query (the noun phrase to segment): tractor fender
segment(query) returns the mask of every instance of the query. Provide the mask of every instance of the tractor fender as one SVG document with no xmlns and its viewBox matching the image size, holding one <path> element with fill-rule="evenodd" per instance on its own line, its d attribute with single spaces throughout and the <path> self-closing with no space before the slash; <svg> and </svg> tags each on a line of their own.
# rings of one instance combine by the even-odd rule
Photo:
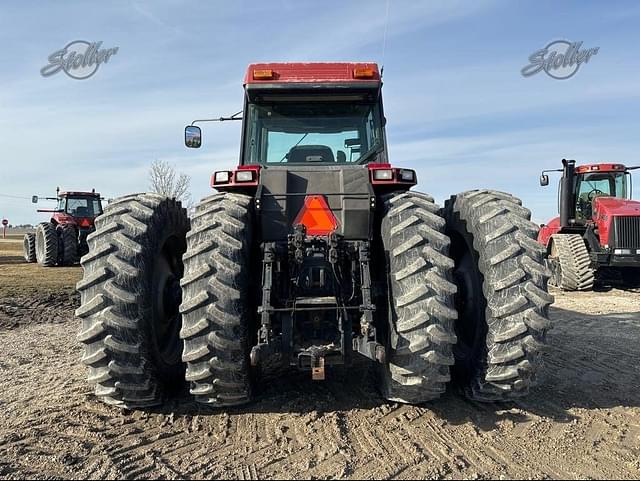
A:
<svg viewBox="0 0 640 481">
<path fill-rule="evenodd" d="M 542 225 L 539 231 L 538 236 L 538 242 L 547 247 L 547 254 L 550 254 L 552 236 L 560 232 L 561 228 L 560 223 L 560 218 L 556 217 L 547 224 Z"/>
<path fill-rule="evenodd" d="M 54 214 L 51 219 L 51 223 L 55 225 L 78 225 L 74 217 L 70 215 L 65 213 L 60 212 Z"/>
</svg>

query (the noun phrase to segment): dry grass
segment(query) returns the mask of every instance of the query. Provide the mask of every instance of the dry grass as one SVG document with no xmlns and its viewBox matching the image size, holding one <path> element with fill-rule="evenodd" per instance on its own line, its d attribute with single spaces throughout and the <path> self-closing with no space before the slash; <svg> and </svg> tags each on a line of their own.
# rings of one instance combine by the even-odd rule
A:
<svg viewBox="0 0 640 481">
<path fill-rule="evenodd" d="M 35 264 L 29 264 L 24 261 L 22 250 L 22 236 L 12 235 L 5 239 L 0 239 L 0 298 L 13 297 L 38 294 L 44 294 L 52 292 L 72 292 L 75 288 L 75 284 L 81 279 L 82 271 L 80 267 L 65 267 L 45 268 Z"/>
</svg>

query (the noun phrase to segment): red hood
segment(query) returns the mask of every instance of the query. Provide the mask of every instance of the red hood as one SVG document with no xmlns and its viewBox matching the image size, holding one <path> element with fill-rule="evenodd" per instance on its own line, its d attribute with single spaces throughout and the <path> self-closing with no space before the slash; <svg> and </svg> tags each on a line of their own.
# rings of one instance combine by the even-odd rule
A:
<svg viewBox="0 0 640 481">
<path fill-rule="evenodd" d="M 614 216 L 640 216 L 640 201 L 629 200 L 612 197 L 606 197 L 597 197 L 594 201 L 594 211 L 601 215 Z"/>
</svg>

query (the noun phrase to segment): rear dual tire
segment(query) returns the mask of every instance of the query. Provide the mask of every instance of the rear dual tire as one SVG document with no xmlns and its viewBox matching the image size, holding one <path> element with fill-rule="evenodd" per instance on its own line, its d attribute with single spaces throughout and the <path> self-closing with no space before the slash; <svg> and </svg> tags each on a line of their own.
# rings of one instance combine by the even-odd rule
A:
<svg viewBox="0 0 640 481">
<path fill-rule="evenodd" d="M 451 239 L 451 255 L 455 261 L 454 276 L 458 291 L 455 297 L 458 319 L 456 326 L 458 342 L 454 350 L 456 361 L 453 378 L 469 398 L 480 401 L 500 401 L 525 395 L 537 381 L 542 364 L 542 356 L 546 343 L 546 334 L 549 327 L 548 307 L 554 298 L 547 293 L 547 284 L 550 273 L 544 264 L 545 249 L 536 241 L 538 227 L 530 221 L 530 211 L 522 207 L 520 200 L 506 193 L 487 190 L 476 190 L 453 196 L 446 202 L 444 211 L 447 222 L 447 233 Z"/>
<path fill-rule="evenodd" d="M 210 196 L 197 205 L 192 220 L 192 229 L 187 236 L 187 251 L 184 256 L 185 274 L 181 282 L 184 298 L 181 308 L 183 326 L 180 335 L 184 343 L 182 359 L 186 364 L 186 379 L 190 385 L 190 391 L 197 402 L 214 407 L 222 407 L 242 405 L 251 401 L 253 394 L 253 380 L 249 356 L 252 339 L 254 311 L 249 290 L 250 282 L 252 234 L 252 197 L 231 193 L 221 193 Z"/>
<path fill-rule="evenodd" d="M 391 195 L 385 199 L 381 230 L 383 244 L 387 260 L 387 273 L 389 314 L 386 346 L 388 362 L 382 367 L 380 389 L 386 400 L 405 403 L 418 404 L 438 398 L 445 390 L 450 377 L 449 368 L 454 362 L 452 348 L 456 341 L 454 326 L 456 315 L 453 305 L 453 295 L 456 291 L 451 274 L 454 264 L 448 255 L 450 242 L 444 233 L 445 221 L 439 214 L 440 209 L 430 196 L 415 192 L 405 192 Z"/>
<path fill-rule="evenodd" d="M 26 262 L 33 263 L 37 262 L 36 253 L 36 235 L 33 233 L 25 234 L 23 241 L 23 254 Z"/>
<path fill-rule="evenodd" d="M 124 408 L 136 408 L 160 405 L 167 394 L 182 387 L 184 369 L 181 359 L 182 348 L 179 336 L 180 322 L 179 307 L 182 295 L 179 282 L 183 274 L 182 255 L 186 249 L 185 237 L 190 225 L 185 211 L 177 201 L 154 194 L 140 194 L 124 197 L 110 203 L 103 215 L 96 219 L 96 231 L 88 236 L 90 252 L 81 259 L 85 274 L 76 287 L 81 295 L 81 306 L 75 313 L 83 322 L 78 338 L 84 347 L 82 362 L 87 365 L 89 382 L 95 386 L 95 395 L 107 403 Z"/>
<path fill-rule="evenodd" d="M 77 264 L 79 260 L 78 234 L 75 226 L 70 224 L 60 225 L 56 225 L 50 222 L 38 224 L 35 234 L 26 234 L 24 240 L 24 254 L 26 262 L 37 262 L 44 267 L 63 266 L 72 266 Z"/>
<path fill-rule="evenodd" d="M 35 241 L 36 259 L 39 264 L 44 267 L 53 267 L 58 263 L 59 247 L 59 243 L 58 236 L 55 225 L 49 222 L 39 224 L 36 228 Z"/>
<path fill-rule="evenodd" d="M 445 390 L 451 364 L 453 379 L 469 398 L 480 401 L 500 401 L 525 395 L 536 382 L 542 364 L 541 353 L 545 348 L 549 305 L 554 299 L 547 293 L 547 282 L 550 274 L 544 265 L 544 249 L 536 242 L 537 226 L 530 221 L 530 212 L 522 206 L 520 200 L 508 194 L 486 190 L 464 192 L 447 200 L 442 219 L 432 198 L 423 194 L 408 192 L 391 196 L 386 202 L 386 213 L 382 223 L 382 238 L 388 257 L 391 318 L 390 326 L 389 365 L 383 377 L 382 390 L 386 399 L 417 404 L 436 398 Z"/>
<path fill-rule="evenodd" d="M 59 237 L 60 261 L 61 265 L 66 266 L 71 266 L 76 265 L 79 261 L 79 255 L 78 232 L 74 225 L 67 224 L 65 225 L 58 226 L 57 231 Z"/>
</svg>

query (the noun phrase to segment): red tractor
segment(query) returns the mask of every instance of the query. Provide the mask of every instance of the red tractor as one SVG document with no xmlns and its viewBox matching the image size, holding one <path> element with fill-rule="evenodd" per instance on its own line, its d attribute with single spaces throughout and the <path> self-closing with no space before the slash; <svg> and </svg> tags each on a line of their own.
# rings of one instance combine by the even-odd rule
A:
<svg viewBox="0 0 640 481">
<path fill-rule="evenodd" d="M 37 212 L 44 212 L 53 214 L 49 222 L 40 223 L 37 227 L 35 234 L 31 233 L 24 235 L 24 256 L 27 262 L 38 263 L 44 267 L 59 266 L 69 266 L 77 264 L 81 256 L 88 252 L 87 236 L 95 230 L 95 218 L 102 214 L 102 200 L 99 194 L 94 191 L 88 192 L 61 192 L 58 187 L 56 197 L 44 199 L 58 202 L 55 209 L 41 209 Z M 39 200 L 38 196 L 33 196 L 32 202 L 36 204 Z"/>
<path fill-rule="evenodd" d="M 213 173 L 210 185 L 218 192 L 200 201 L 190 219 L 180 202 L 154 194 L 131 195 L 113 201 L 96 221 L 97 230 L 89 239 L 89 253 L 83 258 L 84 278 L 78 285 L 84 362 L 97 396 L 110 404 L 131 408 L 156 405 L 187 381 L 196 401 L 215 407 L 245 404 L 254 397 L 261 373 L 297 369 L 320 381 L 337 368 L 347 369 L 359 360 L 377 366 L 379 390 L 387 400 L 417 404 L 440 397 L 451 378 L 471 398 L 483 401 L 506 400 L 526 394 L 536 380 L 549 326 L 547 282 L 550 274 L 544 264 L 544 248 L 536 242 L 538 227 L 530 221 L 530 212 L 511 194 L 480 189 L 451 196 L 442 210 L 429 195 L 410 190 L 417 184 L 416 171 L 389 164 L 379 69 L 373 63 L 278 63 L 249 65 L 245 80 L 243 114 L 215 120 L 243 120 L 239 167 Z M 201 147 L 201 130 L 193 124 L 184 130 L 187 147 Z"/>
<path fill-rule="evenodd" d="M 563 159 L 563 169 L 543 171 L 540 182 L 543 187 L 549 184 L 548 172 L 563 172 L 559 188 L 559 215 L 541 228 L 538 239 L 547 248 L 548 262 L 553 274 L 551 282 L 563 290 L 587 290 L 592 288 L 595 280 L 623 282 L 628 285 L 638 285 L 640 281 L 640 202 L 631 200 L 632 188 L 630 171 L 640 167 L 626 167 L 620 164 L 590 164 L 576 167 L 574 160 Z"/>
</svg>

